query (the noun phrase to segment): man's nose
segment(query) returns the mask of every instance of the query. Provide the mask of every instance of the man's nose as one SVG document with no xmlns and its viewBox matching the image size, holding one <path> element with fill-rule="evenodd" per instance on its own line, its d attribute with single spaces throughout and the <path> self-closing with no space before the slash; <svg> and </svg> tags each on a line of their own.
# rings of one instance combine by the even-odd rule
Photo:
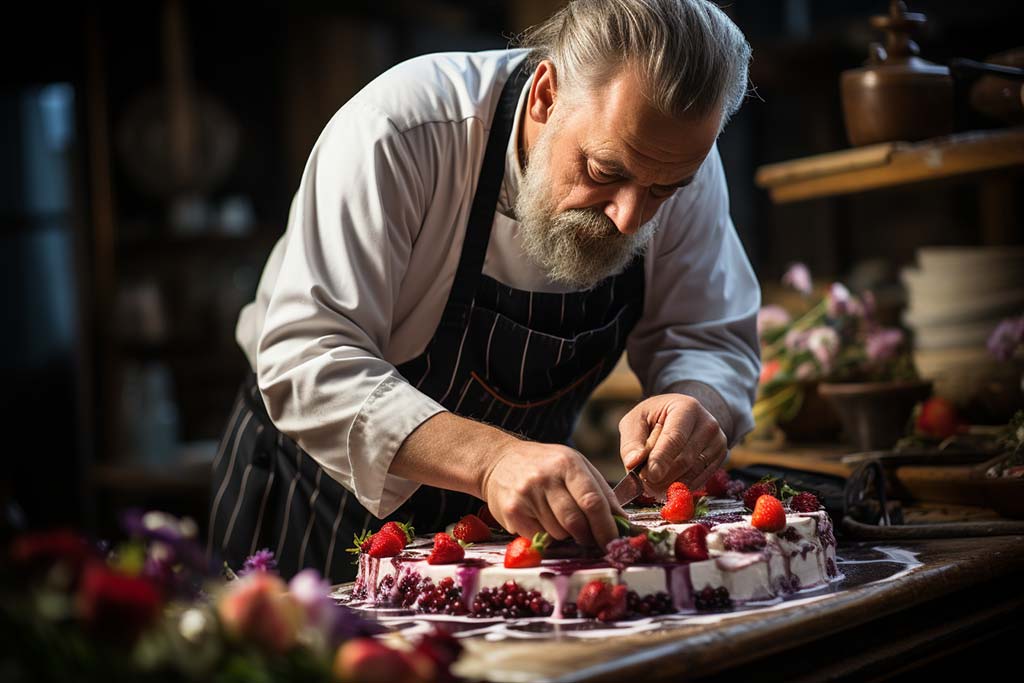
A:
<svg viewBox="0 0 1024 683">
<path fill-rule="evenodd" d="M 618 189 L 605 208 L 605 214 L 613 221 L 619 232 L 625 235 L 631 235 L 637 232 L 643 223 L 644 212 L 649 195 L 647 188 L 636 185 L 624 185 Z"/>
</svg>

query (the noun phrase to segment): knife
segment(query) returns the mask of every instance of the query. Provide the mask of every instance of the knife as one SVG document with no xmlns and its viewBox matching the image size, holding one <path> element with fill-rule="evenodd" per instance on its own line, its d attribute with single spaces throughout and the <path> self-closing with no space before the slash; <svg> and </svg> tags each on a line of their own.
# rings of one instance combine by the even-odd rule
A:
<svg viewBox="0 0 1024 683">
<path fill-rule="evenodd" d="M 662 430 L 662 423 L 657 423 L 654 427 L 645 444 L 643 458 L 636 466 L 627 471 L 626 475 L 613 487 L 613 493 L 619 505 L 625 505 L 634 500 L 644 492 L 644 486 L 639 474 L 642 469 L 646 464 L 648 458 Z"/>
</svg>

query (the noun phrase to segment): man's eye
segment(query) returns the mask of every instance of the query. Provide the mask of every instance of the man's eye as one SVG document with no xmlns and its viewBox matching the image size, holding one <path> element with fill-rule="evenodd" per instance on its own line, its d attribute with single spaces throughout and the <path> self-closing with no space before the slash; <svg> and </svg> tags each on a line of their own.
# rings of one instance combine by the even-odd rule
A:
<svg viewBox="0 0 1024 683">
<path fill-rule="evenodd" d="M 600 183 L 609 183 L 618 180 L 618 176 L 603 171 L 598 168 L 591 166 L 590 169 L 590 174 L 593 180 Z"/>
</svg>

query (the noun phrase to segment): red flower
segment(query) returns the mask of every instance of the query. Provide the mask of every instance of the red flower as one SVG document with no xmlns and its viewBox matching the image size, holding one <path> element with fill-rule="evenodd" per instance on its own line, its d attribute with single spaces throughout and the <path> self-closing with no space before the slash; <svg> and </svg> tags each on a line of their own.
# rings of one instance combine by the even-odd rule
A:
<svg viewBox="0 0 1024 683">
<path fill-rule="evenodd" d="M 781 361 L 777 359 L 771 359 L 763 364 L 762 367 L 759 380 L 759 384 L 764 385 L 771 381 L 781 368 Z"/>
<path fill-rule="evenodd" d="M 95 555 L 94 551 L 82 538 L 71 531 L 62 529 L 54 531 L 22 534 L 13 540 L 10 549 L 10 559 L 13 565 L 22 567 L 31 571 L 43 571 L 58 563 L 66 564 L 76 578 L 85 562 Z"/>
<path fill-rule="evenodd" d="M 132 641 L 157 618 L 162 606 L 162 597 L 157 587 L 145 578 L 121 574 L 99 561 L 86 564 L 78 594 L 78 605 L 83 621 L 99 635 L 115 640 Z"/>
</svg>

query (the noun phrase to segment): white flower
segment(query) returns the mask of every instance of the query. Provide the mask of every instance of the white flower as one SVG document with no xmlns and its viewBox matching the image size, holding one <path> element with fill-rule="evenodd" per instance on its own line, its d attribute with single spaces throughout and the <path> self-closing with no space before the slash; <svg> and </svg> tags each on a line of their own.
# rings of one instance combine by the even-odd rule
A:
<svg viewBox="0 0 1024 683">
<path fill-rule="evenodd" d="M 767 305 L 760 309 L 757 316 L 757 330 L 759 337 L 771 331 L 785 326 L 792 320 L 788 312 L 780 306 L 776 305 Z"/>
<path fill-rule="evenodd" d="M 825 374 L 829 372 L 838 353 L 840 342 L 838 334 L 832 328 L 825 326 L 819 326 L 808 331 L 806 343 L 807 349 L 811 351 Z"/>
</svg>

